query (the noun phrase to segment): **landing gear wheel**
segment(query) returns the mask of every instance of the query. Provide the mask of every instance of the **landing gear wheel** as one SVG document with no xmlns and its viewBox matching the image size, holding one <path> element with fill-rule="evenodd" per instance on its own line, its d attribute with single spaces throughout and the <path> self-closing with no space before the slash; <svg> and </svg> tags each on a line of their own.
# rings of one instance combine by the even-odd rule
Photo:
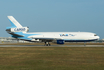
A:
<svg viewBox="0 0 104 70">
<path fill-rule="evenodd" d="M 45 45 L 43 46 L 49 46 L 52 45 L 48 42 L 45 42 Z"/>
</svg>

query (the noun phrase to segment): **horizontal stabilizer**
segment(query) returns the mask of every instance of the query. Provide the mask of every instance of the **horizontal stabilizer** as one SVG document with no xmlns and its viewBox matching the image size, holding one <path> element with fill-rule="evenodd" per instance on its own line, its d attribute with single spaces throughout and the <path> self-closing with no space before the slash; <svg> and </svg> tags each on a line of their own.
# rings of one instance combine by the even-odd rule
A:
<svg viewBox="0 0 104 70">
<path fill-rule="evenodd" d="M 10 34 L 16 37 L 24 37 L 24 35 L 20 32 L 14 32 L 16 33 L 12 32 Z"/>
</svg>

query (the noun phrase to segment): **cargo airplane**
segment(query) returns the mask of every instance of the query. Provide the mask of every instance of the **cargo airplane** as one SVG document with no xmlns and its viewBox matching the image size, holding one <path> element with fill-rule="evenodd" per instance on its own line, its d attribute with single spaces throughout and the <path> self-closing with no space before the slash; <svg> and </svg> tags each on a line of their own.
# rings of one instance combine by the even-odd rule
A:
<svg viewBox="0 0 104 70">
<path fill-rule="evenodd" d="M 7 27 L 6 30 L 9 34 L 11 34 L 12 37 L 23 40 L 35 42 L 37 41 L 41 41 L 45 43 L 45 46 L 50 46 L 50 43 L 48 42 L 53 42 L 59 44 L 64 44 L 66 42 L 85 42 L 94 41 L 99 39 L 99 35 L 98 37 L 95 33 L 87 32 L 29 32 L 28 33 L 29 29 L 28 27 L 24 27 L 12 16 L 7 16 L 11 24 L 11 27 Z"/>
</svg>

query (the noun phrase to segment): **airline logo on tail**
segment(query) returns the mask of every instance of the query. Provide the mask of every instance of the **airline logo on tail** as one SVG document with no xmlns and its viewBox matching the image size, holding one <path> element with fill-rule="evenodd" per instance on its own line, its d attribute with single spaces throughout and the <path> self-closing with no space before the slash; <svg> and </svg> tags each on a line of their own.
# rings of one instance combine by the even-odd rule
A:
<svg viewBox="0 0 104 70">
<path fill-rule="evenodd" d="M 14 31 L 25 31 L 27 29 L 23 28 L 14 28 Z"/>
<path fill-rule="evenodd" d="M 29 31 L 29 28 L 27 27 L 23 27 L 21 28 L 11 28 L 11 32 L 25 32 Z"/>
<path fill-rule="evenodd" d="M 12 26 L 13 27 L 9 27 L 5 30 L 11 33 L 12 32 L 25 32 L 29 31 L 29 28 L 27 27 L 22 27 L 22 25 L 12 16 L 8 16 L 10 22 Z"/>
</svg>

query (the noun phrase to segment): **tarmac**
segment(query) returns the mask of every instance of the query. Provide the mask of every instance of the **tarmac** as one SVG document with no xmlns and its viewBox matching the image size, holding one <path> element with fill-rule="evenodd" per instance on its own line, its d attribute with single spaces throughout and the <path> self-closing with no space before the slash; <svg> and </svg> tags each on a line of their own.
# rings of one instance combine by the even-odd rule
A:
<svg viewBox="0 0 104 70">
<path fill-rule="evenodd" d="M 39 45 L 0 45 L 0 47 L 104 47 L 104 45 L 53 45 L 49 46 Z"/>
</svg>

